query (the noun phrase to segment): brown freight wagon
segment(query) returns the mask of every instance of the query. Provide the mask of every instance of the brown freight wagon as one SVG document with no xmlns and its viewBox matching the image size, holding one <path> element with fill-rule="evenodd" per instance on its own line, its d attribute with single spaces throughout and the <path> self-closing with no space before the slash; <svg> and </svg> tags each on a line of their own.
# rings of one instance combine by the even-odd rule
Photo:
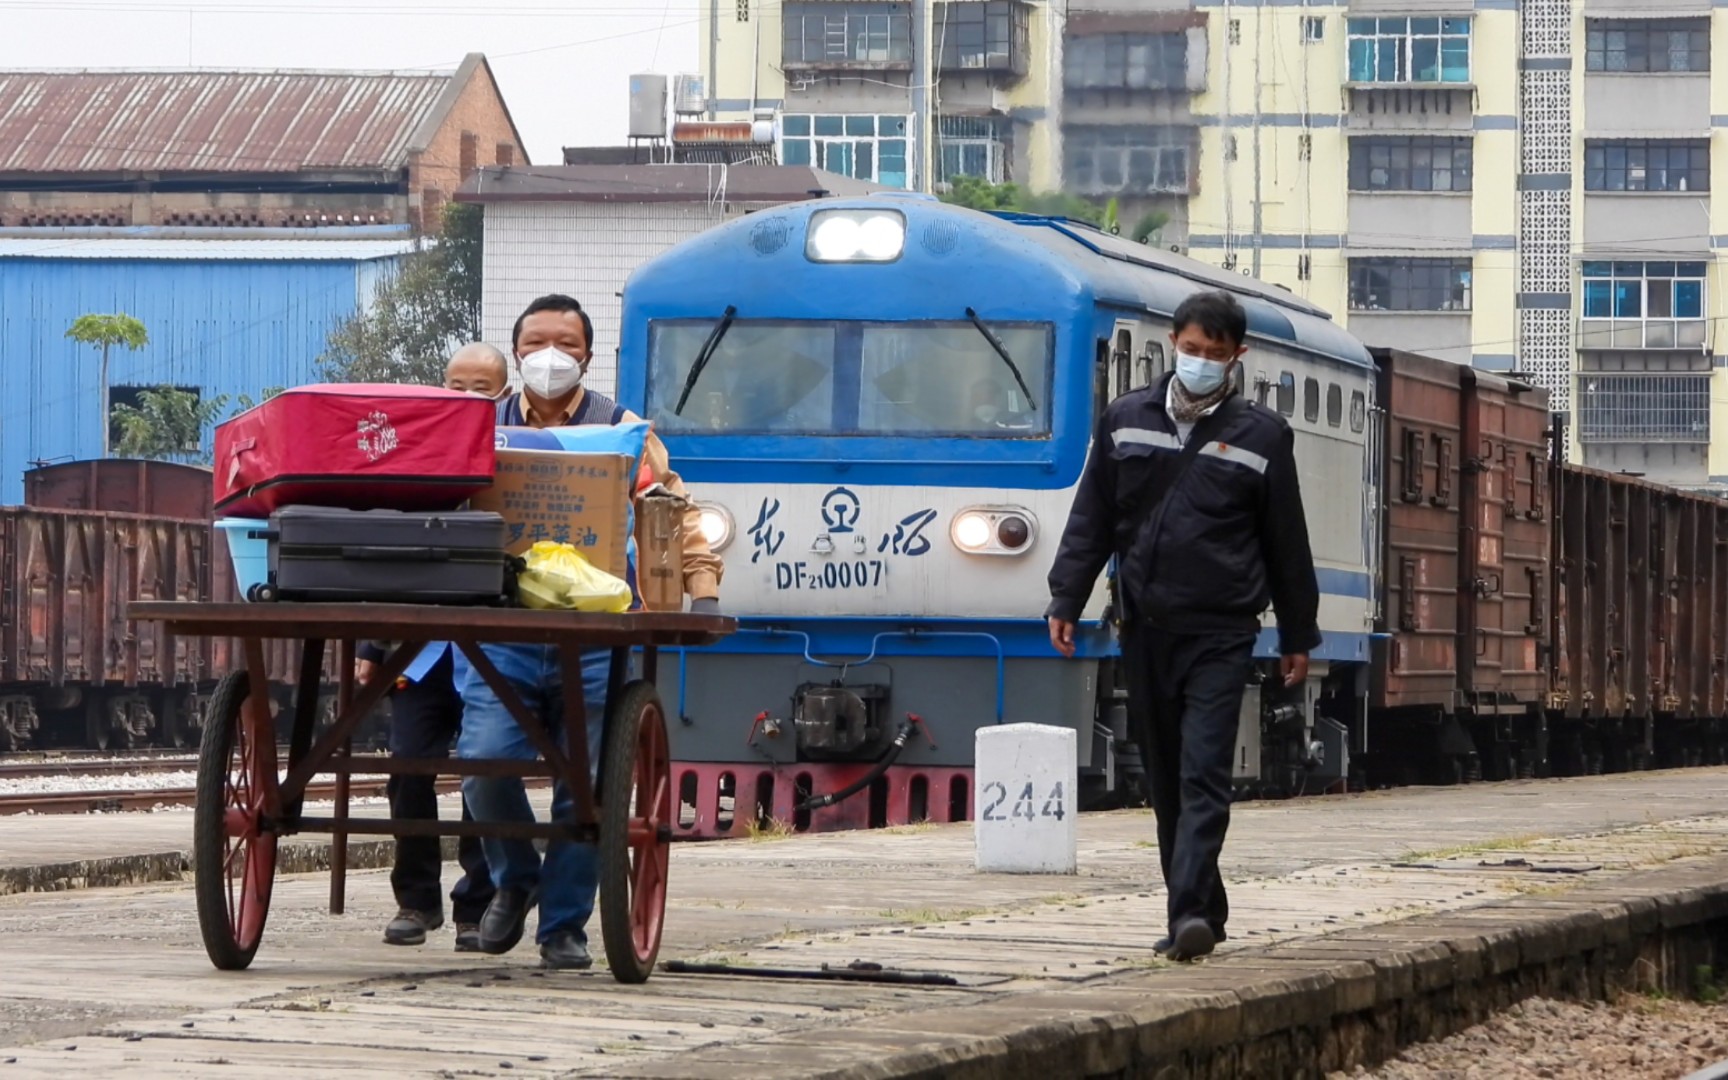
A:
<svg viewBox="0 0 1728 1080">
<path fill-rule="evenodd" d="M 1364 737 L 1365 768 L 1388 779 L 1451 781 L 1485 775 L 1495 778 L 1544 773 L 1542 726 L 1547 689 L 1545 596 L 1548 590 L 1549 470 L 1547 394 L 1533 386 L 1424 356 L 1379 348 L 1377 396 L 1382 416 L 1382 602 L 1370 684 L 1370 723 Z"/>
<path fill-rule="evenodd" d="M 211 476 L 208 469 L 167 462 L 112 459 L 48 465 L 25 473 L 26 506 L 0 508 L 0 751 L 40 746 L 102 748 L 196 743 L 203 697 L 223 674 L 238 668 L 236 646 L 230 640 L 180 639 L 157 624 L 131 625 L 124 616 L 131 600 L 232 599 L 235 585 L 224 541 L 210 526 Z M 290 643 L 270 643 L 271 680 L 285 695 L 298 659 Z M 326 677 L 334 682 L 333 660 Z"/>
<path fill-rule="evenodd" d="M 1558 770 L 1573 774 L 1722 761 L 1728 671 L 1728 503 L 1627 476 L 1567 465 L 1559 470 L 1556 498 L 1553 634 L 1555 643 L 1551 688 L 1551 736 Z"/>
</svg>

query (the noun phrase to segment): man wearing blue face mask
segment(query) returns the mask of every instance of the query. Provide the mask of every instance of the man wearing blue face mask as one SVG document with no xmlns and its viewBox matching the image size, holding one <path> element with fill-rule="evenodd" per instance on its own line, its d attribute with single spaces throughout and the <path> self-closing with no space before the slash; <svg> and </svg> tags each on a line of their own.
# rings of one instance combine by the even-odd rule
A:
<svg viewBox="0 0 1728 1080">
<path fill-rule="evenodd" d="M 1309 652 L 1319 644 L 1317 584 L 1298 481 L 1291 428 L 1279 413 L 1242 399 L 1231 378 L 1246 348 L 1247 317 L 1239 302 L 1224 292 L 1191 295 L 1171 316 L 1177 369 L 1152 386 L 1128 393 L 1105 408 L 1049 579 L 1053 599 L 1047 611 L 1051 645 L 1065 657 L 1075 653 L 1075 625 L 1110 557 L 1117 558 L 1122 657 L 1134 727 L 1146 754 L 1162 869 L 1168 892 L 1169 935 L 1155 947 L 1173 959 L 1187 961 L 1211 952 L 1223 937 L 1228 908 L 1218 863 L 1229 820 L 1232 756 L 1261 615 L 1270 603 L 1277 616 L 1281 683 L 1291 689 L 1306 683 Z"/>
</svg>

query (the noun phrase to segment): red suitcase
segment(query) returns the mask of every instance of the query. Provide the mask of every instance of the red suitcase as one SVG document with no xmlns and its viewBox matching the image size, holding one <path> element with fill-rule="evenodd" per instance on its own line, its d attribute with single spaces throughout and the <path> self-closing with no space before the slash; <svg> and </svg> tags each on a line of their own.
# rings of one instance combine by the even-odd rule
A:
<svg viewBox="0 0 1728 1080">
<path fill-rule="evenodd" d="M 495 470 L 495 404 L 475 395 L 440 388 L 387 384 L 321 384 L 290 389 L 217 427 L 215 435 L 215 508 L 223 516 L 263 518 L 284 505 L 310 505 L 349 509 L 448 510 L 491 483 Z"/>
</svg>

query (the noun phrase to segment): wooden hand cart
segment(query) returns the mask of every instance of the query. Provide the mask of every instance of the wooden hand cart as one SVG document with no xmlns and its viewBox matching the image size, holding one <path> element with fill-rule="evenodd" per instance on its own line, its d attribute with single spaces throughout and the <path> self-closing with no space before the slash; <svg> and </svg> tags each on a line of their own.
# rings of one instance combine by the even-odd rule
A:
<svg viewBox="0 0 1728 1080">
<path fill-rule="evenodd" d="M 662 933 L 673 814 L 669 746 L 663 709 L 655 686 L 657 647 L 710 644 L 736 628 L 730 617 L 673 613 L 585 614 L 514 609 L 386 604 L 197 603 L 154 601 L 130 604 L 131 620 L 162 623 L 174 635 L 235 637 L 244 643 L 245 670 L 224 676 L 208 703 L 204 719 L 194 819 L 194 865 L 199 922 L 206 950 L 216 967 L 233 971 L 249 966 L 262 938 L 270 902 L 278 838 L 300 832 L 333 833 L 339 841 L 349 834 L 416 836 L 566 837 L 599 844 L 599 909 L 606 958 L 618 981 L 640 983 L 652 972 Z M 541 760 L 386 759 L 357 762 L 346 753 L 354 731 L 428 641 L 450 641 L 461 650 L 540 752 Z M 346 779 L 355 771 L 393 775 L 554 777 L 567 783 L 573 799 L 572 820 L 534 824 L 347 818 Z M 565 750 L 480 649 L 480 643 L 555 645 L 562 652 Z M 265 639 L 302 640 L 286 772 L 279 770 L 263 643 Z M 613 651 L 598 793 L 591 782 L 580 651 L 602 648 Z M 341 682 L 335 723 L 314 739 L 325 648 L 339 642 Z M 368 684 L 352 686 L 354 643 L 360 639 L 398 642 Z M 337 776 L 338 812 L 330 818 L 302 813 L 307 784 L 321 772 Z M 641 649 L 642 678 L 627 682 L 630 650 Z M 341 859 L 333 859 L 333 907 L 340 911 Z"/>
</svg>

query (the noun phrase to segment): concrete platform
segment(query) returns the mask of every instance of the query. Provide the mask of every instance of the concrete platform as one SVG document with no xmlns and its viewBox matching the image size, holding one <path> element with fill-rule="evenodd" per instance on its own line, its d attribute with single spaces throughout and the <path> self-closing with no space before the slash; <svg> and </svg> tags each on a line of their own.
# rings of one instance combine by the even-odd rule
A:
<svg viewBox="0 0 1728 1080">
<path fill-rule="evenodd" d="M 1238 807 L 1224 864 L 1232 895 L 1231 940 L 1202 965 L 1170 966 L 1150 952 L 1164 921 L 1149 814 L 1130 812 L 1084 817 L 1078 877 L 992 877 L 974 873 L 969 825 L 676 846 L 663 958 L 805 970 L 860 961 L 951 976 L 955 986 L 923 987 L 658 973 L 645 987 L 621 987 L 606 974 L 541 974 L 530 945 L 503 959 L 453 954 L 447 929 L 422 950 L 386 947 L 378 938 L 394 907 L 383 871 L 353 875 L 346 916 L 329 917 L 322 874 L 279 878 L 264 947 L 248 973 L 215 973 L 202 953 L 188 881 L 0 897 L 0 933 L 7 945 L 0 1014 L 0 1079 L 81 1071 L 130 1076 L 309 1074 L 672 1077 L 1287 1076 L 1375 1061 L 1412 1039 L 1443 1034 L 1529 993 L 1597 994 L 1618 985 L 1681 985 L 1728 944 L 1728 769 L 1379 793 Z M 0 820 L 0 857 L 19 872 L 21 841 L 57 865 L 85 864 L 102 881 L 107 861 L 185 847 L 189 813 Z"/>
</svg>

